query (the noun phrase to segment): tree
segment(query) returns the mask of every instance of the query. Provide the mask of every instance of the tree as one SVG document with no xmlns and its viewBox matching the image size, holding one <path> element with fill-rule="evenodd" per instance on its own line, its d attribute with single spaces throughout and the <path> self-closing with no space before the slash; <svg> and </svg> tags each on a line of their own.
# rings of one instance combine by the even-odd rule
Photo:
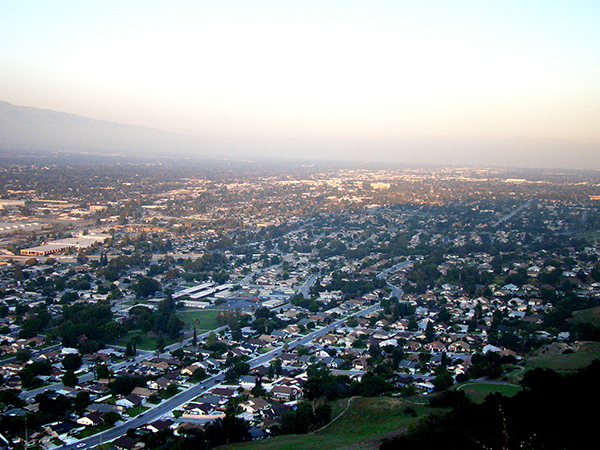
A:
<svg viewBox="0 0 600 450">
<path fill-rule="evenodd" d="M 576 373 L 563 376 L 544 371 L 531 374 L 539 368 L 525 373 L 527 387 L 509 398 L 499 394 L 489 394 L 482 403 L 470 404 L 459 398 L 450 414 L 434 414 L 407 433 L 381 445 L 381 450 L 439 448 L 450 449 L 515 449 L 519 448 L 540 449 L 560 448 L 569 449 L 587 448 L 594 437 L 596 416 L 589 413 L 589 405 L 598 403 L 599 394 L 597 389 L 593 389 L 594 383 L 600 375 L 600 363 L 598 359 Z"/>
<path fill-rule="evenodd" d="M 173 384 L 175 383 L 168 385 L 166 389 L 165 390 L 166 396 L 170 398 L 171 397 L 177 394 L 178 390 L 177 384 Z"/>
<path fill-rule="evenodd" d="M 368 371 L 363 377 L 359 385 L 358 390 L 359 394 L 366 397 L 370 397 L 379 396 L 384 394 L 393 390 L 393 386 L 381 376 L 373 372 Z"/>
<path fill-rule="evenodd" d="M 310 403 L 305 402 L 301 402 L 295 410 L 286 411 L 282 417 L 281 422 L 281 432 L 284 434 L 303 434 L 308 432 L 312 428 L 314 421 L 314 412 Z"/>
<path fill-rule="evenodd" d="M 251 390 L 251 394 L 255 397 L 259 397 L 265 394 L 265 390 L 262 385 L 262 377 L 259 376 L 255 378 L 255 385 Z"/>
<path fill-rule="evenodd" d="M 15 357 L 18 362 L 22 364 L 23 364 L 31 359 L 32 353 L 30 350 L 26 349 L 21 349 L 16 352 Z"/>
<path fill-rule="evenodd" d="M 31 388 L 35 388 L 41 386 L 42 382 L 40 378 L 38 378 L 36 374 L 24 367 L 18 374 L 20 379 L 22 383 L 22 387 L 27 389 Z"/>
<path fill-rule="evenodd" d="M 453 379 L 451 374 L 445 371 L 436 376 L 433 382 L 434 386 L 434 391 L 441 391 L 446 389 L 453 385 Z"/>
<path fill-rule="evenodd" d="M 129 395 L 136 387 L 145 385 L 145 381 L 143 378 L 134 376 L 126 375 L 117 376 L 109 386 L 111 391 L 114 395 Z"/>
<path fill-rule="evenodd" d="M 250 365 L 247 362 L 243 361 L 238 361 L 233 365 L 233 369 L 237 376 L 247 375 L 248 374 L 250 369 Z"/>
<path fill-rule="evenodd" d="M 218 343 L 218 339 L 216 333 L 213 332 L 215 331 L 210 331 L 206 338 L 206 347 L 210 350 L 214 348 Z"/>
<path fill-rule="evenodd" d="M 139 335 L 135 335 L 131 337 L 132 347 L 133 356 L 136 356 L 137 354 L 137 344 L 140 338 L 140 336 Z"/>
<path fill-rule="evenodd" d="M 331 417 L 331 407 L 326 404 L 320 405 L 314 409 L 310 403 L 306 402 L 300 402 L 295 410 L 289 410 L 282 416 L 281 423 L 281 432 L 285 434 L 300 434 L 309 432 L 310 430 L 329 422 Z"/>
<path fill-rule="evenodd" d="M 113 427 L 117 421 L 121 420 L 121 416 L 117 413 L 113 411 L 108 411 L 103 415 L 104 423 L 109 427 Z"/>
<path fill-rule="evenodd" d="M 166 333 L 170 338 L 174 339 L 179 336 L 184 324 L 182 320 L 178 318 L 174 310 L 170 315 L 167 325 Z"/>
<path fill-rule="evenodd" d="M 273 360 L 270 362 L 269 371 L 269 378 L 273 378 L 276 374 L 277 376 L 281 375 L 282 369 L 282 363 L 281 359 L 277 358 L 278 359 Z M 271 367 L 273 371 L 271 376 Z"/>
<path fill-rule="evenodd" d="M 436 317 L 436 321 L 439 323 L 449 323 L 452 318 L 451 314 L 446 307 L 441 307 L 440 311 Z M 481 308 L 480 304 L 479 307 Z"/>
<path fill-rule="evenodd" d="M 435 336 L 435 332 L 433 328 L 433 323 L 432 321 L 428 321 L 426 326 L 425 329 L 425 339 L 427 342 L 431 342 Z"/>
<path fill-rule="evenodd" d="M 195 369 L 192 375 L 192 377 L 193 381 L 198 382 L 199 382 L 205 379 L 207 375 L 206 374 L 205 370 L 202 368 L 199 368 Z"/>
<path fill-rule="evenodd" d="M 157 354 L 159 354 L 164 350 L 165 344 L 165 340 L 163 335 L 162 332 L 159 332 L 159 333 L 156 340 L 156 348 Z"/>
<path fill-rule="evenodd" d="M 160 283 L 153 278 L 149 277 L 141 277 L 132 287 L 138 297 L 146 298 L 151 296 L 155 294 L 161 288 Z"/>
<path fill-rule="evenodd" d="M 68 354 L 63 357 L 62 363 L 64 370 L 75 372 L 82 364 L 82 358 L 79 354 L 73 353 L 72 354 Z"/>
<path fill-rule="evenodd" d="M 215 420 L 208 423 L 205 427 L 205 438 L 211 447 L 250 440 L 251 436 L 249 432 L 250 426 L 246 420 L 236 417 L 232 412 L 228 411 L 224 418 Z"/>
<path fill-rule="evenodd" d="M 21 407 L 25 406 L 25 402 L 19 397 L 19 390 L 15 389 L 5 389 L 0 391 L 0 407 L 4 408 L 7 405 L 11 405 L 15 407 Z"/>
<path fill-rule="evenodd" d="M 225 272 L 221 272 L 217 273 L 215 271 L 212 276 L 213 281 L 217 283 L 218 284 L 223 284 L 229 280 L 229 274 Z"/>
<path fill-rule="evenodd" d="M 24 273 L 20 267 L 21 266 L 16 266 L 13 272 L 13 277 L 15 281 L 22 281 L 26 278 L 25 277 Z"/>
<path fill-rule="evenodd" d="M 90 403 L 90 396 L 88 392 L 82 391 L 77 393 L 76 397 L 74 400 L 74 408 L 80 411 L 84 410 Z"/>
<path fill-rule="evenodd" d="M 330 369 L 322 363 L 320 364 L 314 364 L 308 367 L 307 372 L 307 379 L 303 387 L 305 399 L 314 400 L 322 396 L 326 393 L 327 385 L 332 382 L 333 378 Z"/>
<path fill-rule="evenodd" d="M 45 415 L 45 419 L 50 421 L 57 420 L 63 420 L 65 416 L 73 407 L 69 398 L 61 394 L 59 394 L 54 397 L 50 397 L 46 392 L 35 396 L 35 400 L 39 403 L 39 412 Z"/>
<path fill-rule="evenodd" d="M 69 291 L 64 293 L 61 297 L 60 302 L 62 304 L 69 304 L 78 299 L 80 295 L 76 292 Z"/>
<path fill-rule="evenodd" d="M 105 379 L 109 378 L 110 374 L 110 372 L 107 366 L 103 364 L 98 364 L 96 367 L 96 374 L 99 379 Z"/>
<path fill-rule="evenodd" d="M 61 381 L 65 386 L 69 387 L 73 387 L 77 386 L 78 382 L 78 378 L 72 370 L 67 370 L 63 376 Z"/>
</svg>

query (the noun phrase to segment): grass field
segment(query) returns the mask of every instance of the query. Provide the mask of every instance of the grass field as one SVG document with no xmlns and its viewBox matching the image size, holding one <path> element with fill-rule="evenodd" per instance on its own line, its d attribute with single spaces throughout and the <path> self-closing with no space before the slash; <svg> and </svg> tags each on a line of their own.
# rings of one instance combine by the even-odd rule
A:
<svg viewBox="0 0 600 450">
<path fill-rule="evenodd" d="M 518 386 L 514 385 L 506 385 L 487 383 L 467 383 L 458 387 L 460 390 L 464 391 L 468 398 L 475 403 L 482 403 L 487 395 L 494 393 L 498 393 L 509 397 L 514 395 L 522 389 Z"/>
<path fill-rule="evenodd" d="M 350 407 L 336 420 L 320 431 L 304 435 L 292 435 L 280 436 L 262 441 L 232 445 L 223 448 L 239 450 L 311 450 L 324 449 L 331 450 L 338 449 L 369 450 L 378 448 L 382 439 L 392 437 L 406 430 L 410 425 L 415 423 L 422 417 L 435 411 L 442 412 L 441 410 L 418 405 L 413 405 L 402 399 L 385 397 L 377 398 L 355 398 L 350 403 Z M 346 409 L 348 398 L 333 403 L 332 417 L 335 417 Z M 416 418 L 403 411 L 408 405 L 413 406 L 418 414 Z"/>
<path fill-rule="evenodd" d="M 114 344 L 125 347 L 127 343 L 131 343 L 134 336 L 137 341 L 136 348 L 143 350 L 156 350 L 156 339 L 147 335 L 139 330 L 133 330 L 118 338 L 116 343 Z"/>
<path fill-rule="evenodd" d="M 151 351 L 156 350 L 156 337 L 148 336 L 148 334 L 144 333 L 140 330 L 133 330 L 118 338 L 114 345 L 125 347 L 129 343 L 131 343 L 134 336 L 137 341 L 136 348 L 142 350 L 149 350 Z M 178 341 L 165 337 L 165 345 L 167 346 L 173 344 Z"/>
<path fill-rule="evenodd" d="M 126 414 L 130 417 L 135 417 L 145 412 L 151 408 L 144 406 L 139 405 L 141 406 L 134 407 L 127 410 L 126 409 Z"/>
<path fill-rule="evenodd" d="M 189 309 L 183 310 L 177 312 L 178 317 L 184 322 L 184 330 L 192 330 L 196 324 L 196 320 L 198 320 L 198 332 L 205 331 L 209 331 L 218 328 L 216 317 L 221 310 L 213 309 L 202 310 L 194 309 Z"/>
<path fill-rule="evenodd" d="M 84 439 L 90 436 L 112 428 L 112 426 L 108 424 L 101 424 L 101 425 L 93 427 L 86 427 L 82 430 L 76 434 L 77 439 Z"/>
</svg>

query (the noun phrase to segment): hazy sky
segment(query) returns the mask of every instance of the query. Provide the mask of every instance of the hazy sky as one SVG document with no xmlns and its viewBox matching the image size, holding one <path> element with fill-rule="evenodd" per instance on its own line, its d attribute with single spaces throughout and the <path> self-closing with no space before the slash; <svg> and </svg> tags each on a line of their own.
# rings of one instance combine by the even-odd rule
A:
<svg viewBox="0 0 600 450">
<path fill-rule="evenodd" d="M 580 143 L 600 143 L 600 1 L 506 1 L 479 0 L 467 1 L 350 1 L 248 1 L 82 1 L 0 1 L 0 100 L 20 105 L 64 111 L 99 119 L 149 126 L 189 134 L 283 139 L 340 140 L 427 140 L 565 139 Z"/>
</svg>

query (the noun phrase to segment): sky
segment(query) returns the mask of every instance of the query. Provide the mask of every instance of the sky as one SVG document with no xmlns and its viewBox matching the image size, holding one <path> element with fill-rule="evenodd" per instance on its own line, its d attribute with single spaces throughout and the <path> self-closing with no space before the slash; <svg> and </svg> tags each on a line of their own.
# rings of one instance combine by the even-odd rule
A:
<svg viewBox="0 0 600 450">
<path fill-rule="evenodd" d="M 0 0 L 0 100 L 20 105 L 63 111 L 103 120 L 153 127 L 168 131 L 215 138 L 224 137 L 242 148 L 264 147 L 265 154 L 302 153 L 302 146 L 309 142 L 315 156 L 347 152 L 357 158 L 372 155 L 401 162 L 406 145 L 417 155 L 420 144 L 431 161 L 443 154 L 447 160 L 461 143 L 489 152 L 498 152 L 497 142 L 564 142 L 600 148 L 600 1 L 457 0 L 449 1 L 329 1 L 223 1 L 106 1 L 18 1 Z"/>
</svg>

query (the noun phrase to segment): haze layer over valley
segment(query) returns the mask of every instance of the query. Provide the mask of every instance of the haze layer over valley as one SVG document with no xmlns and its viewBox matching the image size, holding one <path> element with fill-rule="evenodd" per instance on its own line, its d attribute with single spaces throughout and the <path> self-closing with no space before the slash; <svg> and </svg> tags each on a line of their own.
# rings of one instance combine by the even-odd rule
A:
<svg viewBox="0 0 600 450">
<path fill-rule="evenodd" d="M 297 138 L 261 138 L 230 135 L 218 135 L 196 136 L 173 133 L 151 128 L 96 120 L 67 113 L 13 105 L 0 101 L 0 151 L 18 152 L 23 151 L 37 153 L 50 151 L 68 153 L 116 154 L 125 156 L 140 155 L 153 155 L 166 157 L 255 158 L 273 158 L 278 159 L 389 162 L 403 164 L 438 164 L 479 165 L 513 167 L 573 168 L 600 169 L 600 153 L 596 145 L 591 144 L 585 145 L 563 140 L 549 139 L 540 140 L 521 138 L 498 140 L 431 139 L 373 139 L 357 138 L 337 139 Z"/>
</svg>

